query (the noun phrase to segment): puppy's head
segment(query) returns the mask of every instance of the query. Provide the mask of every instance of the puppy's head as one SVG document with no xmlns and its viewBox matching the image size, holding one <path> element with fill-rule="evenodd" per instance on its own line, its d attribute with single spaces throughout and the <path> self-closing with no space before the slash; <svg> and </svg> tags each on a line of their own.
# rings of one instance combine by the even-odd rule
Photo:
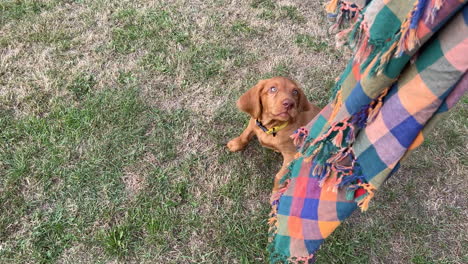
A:
<svg viewBox="0 0 468 264">
<path fill-rule="evenodd" d="M 301 112 L 310 110 L 308 101 L 304 93 L 293 80 L 283 77 L 275 77 L 273 78 L 259 81 L 256 85 L 249 90 L 240 97 L 237 103 L 239 109 L 247 113 L 254 119 L 263 119 L 283 121 L 288 121 L 294 118 Z"/>
</svg>

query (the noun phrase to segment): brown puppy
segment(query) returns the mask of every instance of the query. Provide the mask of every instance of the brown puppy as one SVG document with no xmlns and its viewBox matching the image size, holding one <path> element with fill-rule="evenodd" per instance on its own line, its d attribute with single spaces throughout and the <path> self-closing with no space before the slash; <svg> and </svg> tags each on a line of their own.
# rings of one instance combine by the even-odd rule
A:
<svg viewBox="0 0 468 264">
<path fill-rule="evenodd" d="M 256 85 L 241 96 L 237 103 L 237 107 L 241 110 L 249 114 L 251 118 L 247 127 L 240 136 L 233 139 L 227 144 L 228 149 L 233 152 L 242 150 L 252 138 L 255 134 L 263 146 L 282 153 L 283 158 L 283 163 L 282 167 L 275 177 L 274 186 L 273 191 L 277 190 L 279 180 L 286 172 L 288 164 L 293 160 L 297 151 L 290 137 L 296 129 L 307 124 L 320 110 L 318 107 L 310 103 L 303 92 L 294 81 L 283 77 L 276 77 L 266 80 L 262 80 Z"/>
</svg>

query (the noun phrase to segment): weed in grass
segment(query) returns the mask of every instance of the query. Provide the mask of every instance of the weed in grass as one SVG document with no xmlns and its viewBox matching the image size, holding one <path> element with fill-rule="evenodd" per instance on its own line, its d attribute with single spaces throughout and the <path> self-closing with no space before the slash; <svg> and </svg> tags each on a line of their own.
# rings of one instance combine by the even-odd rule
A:
<svg viewBox="0 0 468 264">
<path fill-rule="evenodd" d="M 175 75 L 176 71 L 176 64 L 177 62 L 172 59 L 171 58 L 168 54 L 157 51 L 155 52 L 151 52 L 143 58 L 142 63 L 147 69 L 172 76 Z"/>
<path fill-rule="evenodd" d="M 459 146 L 463 146 L 465 142 L 466 143 L 462 135 L 453 130 L 447 130 L 445 134 L 446 141 L 449 148 L 452 149 Z"/>
<path fill-rule="evenodd" d="M 317 52 L 323 52 L 327 51 L 328 47 L 328 45 L 326 42 L 318 40 L 317 38 L 310 35 L 304 34 L 299 34 L 297 35 L 296 36 L 295 43 L 299 46 L 309 48 Z"/>
<path fill-rule="evenodd" d="M 37 115 L 43 115 L 47 113 L 52 106 L 53 102 L 53 98 L 51 92 L 46 92 L 41 89 L 43 88 L 33 85 L 31 90 L 29 92 L 21 101 L 25 104 L 20 106 L 21 109 L 23 107 L 28 108 L 28 112 Z"/>
<path fill-rule="evenodd" d="M 106 251 L 111 255 L 121 257 L 125 256 L 129 253 L 130 239 L 131 241 L 130 235 L 131 231 L 129 226 L 124 225 L 120 225 L 112 228 L 111 230 L 107 231 L 103 239 L 103 241 Z"/>
<path fill-rule="evenodd" d="M 112 46 L 117 52 L 126 53 L 130 53 L 136 51 L 136 50 L 134 42 L 142 37 L 139 31 L 139 27 L 137 26 L 130 25 L 123 28 L 117 28 L 113 30 L 113 39 Z"/>
<path fill-rule="evenodd" d="M 72 92 L 74 96 L 78 99 L 81 99 L 91 91 L 96 84 L 96 81 L 94 76 L 90 74 L 82 73 L 81 72 L 71 83 L 71 84 L 66 87 L 68 90 Z"/>
<path fill-rule="evenodd" d="M 335 80 L 330 76 L 326 76 L 326 72 L 319 68 L 311 67 L 306 73 L 308 79 L 315 80 L 322 78 L 323 80 L 318 86 L 319 89 L 315 89 L 314 92 L 308 95 L 310 100 L 319 107 L 323 107 L 330 102 L 329 101 L 332 96 L 333 88 L 335 85 Z"/>
<path fill-rule="evenodd" d="M 177 139 L 176 135 L 179 131 L 181 129 L 187 125 L 188 120 L 190 120 L 190 113 L 184 110 L 178 110 L 168 113 L 157 109 L 152 111 L 154 123 L 148 140 L 153 147 L 151 150 L 157 161 L 162 164 L 162 163 L 170 161 L 177 157 L 177 151 L 176 147 Z"/>
<path fill-rule="evenodd" d="M 291 70 L 288 62 L 281 62 L 279 63 L 273 67 L 272 71 L 267 73 L 262 76 L 262 79 L 273 78 L 271 77 L 280 76 L 288 77 L 290 74 Z"/>
<path fill-rule="evenodd" d="M 256 8 L 263 8 L 262 12 L 258 16 L 259 18 L 267 20 L 274 20 L 280 18 L 289 20 L 294 23 L 301 24 L 305 23 L 306 19 L 300 13 L 297 7 L 287 5 L 278 7 L 273 1 L 267 0 L 256 0 L 251 3 L 251 7 Z"/>
<path fill-rule="evenodd" d="M 71 33 L 64 30 L 52 30 L 45 24 L 41 24 L 43 25 L 38 25 L 38 29 L 33 33 L 29 34 L 28 38 L 29 42 L 34 43 L 41 43 L 48 44 L 57 43 L 57 46 L 62 50 L 66 50 L 70 48 L 72 44 L 72 39 L 73 37 Z"/>
<path fill-rule="evenodd" d="M 238 20 L 232 24 L 231 30 L 234 34 L 239 35 L 244 35 L 248 36 L 251 35 L 255 33 L 255 31 L 246 21 Z"/>
<path fill-rule="evenodd" d="M 112 32 L 112 46 L 117 52 L 128 53 L 135 52 L 137 48 L 139 48 L 154 44 L 163 48 L 164 44 L 158 41 L 163 33 L 172 27 L 172 20 L 168 12 L 161 10 L 151 10 L 142 14 L 133 9 L 125 9 L 118 12 L 113 17 L 117 25 Z M 152 40 L 145 43 L 144 40 Z"/>
<path fill-rule="evenodd" d="M 416 264 L 433 264 L 437 263 L 433 261 L 432 261 L 425 256 L 421 255 L 417 255 L 419 256 L 413 256 L 415 257 L 411 258 L 411 263 Z M 444 263 L 442 262 L 437 262 L 438 263 Z M 445 263 L 447 263 L 446 261 Z"/>
<path fill-rule="evenodd" d="M 278 16 L 276 10 L 277 6 L 274 1 L 268 0 L 255 0 L 251 2 L 250 6 L 254 8 L 262 8 L 262 12 L 258 15 L 259 18 L 267 20 L 275 20 Z"/>
<path fill-rule="evenodd" d="M 12 20 L 18 20 L 29 15 L 33 14 L 37 14 L 49 7 L 47 2 L 31 0 L 20 0 L 18 1 L 9 0 L 0 2 L 0 26 Z"/>
<path fill-rule="evenodd" d="M 281 12 L 281 16 L 290 20 L 296 23 L 305 23 L 306 20 L 305 19 L 300 13 L 296 6 L 281 6 L 280 8 Z"/>
<path fill-rule="evenodd" d="M 139 12 L 134 9 L 125 9 L 118 12 L 114 17 L 116 25 L 112 32 L 112 47 L 118 52 L 126 54 L 134 52 L 138 49 L 145 48 L 150 49 L 154 52 L 166 52 L 167 48 L 178 44 L 183 45 L 188 45 L 190 41 L 189 33 L 174 22 L 174 15 L 165 10 L 155 10 L 151 9 L 144 12 Z"/>
<path fill-rule="evenodd" d="M 267 20 L 272 20 L 276 19 L 277 16 L 276 15 L 274 11 L 270 10 L 265 10 L 257 16 L 259 17 L 259 18 Z"/>
<path fill-rule="evenodd" d="M 118 82 L 119 83 L 123 85 L 130 85 L 135 84 L 136 80 L 137 80 L 133 73 L 132 72 L 128 72 L 120 70 L 119 73 L 117 80 Z"/>
<path fill-rule="evenodd" d="M 150 236 L 154 237 L 159 236 L 165 232 L 169 232 L 170 231 L 174 228 L 174 224 L 172 218 L 174 216 L 169 207 L 160 207 L 155 209 L 155 210 L 151 215 L 150 219 L 147 223 L 146 227 Z M 161 238 L 161 242 L 164 240 L 162 236 Z"/>
<path fill-rule="evenodd" d="M 188 62 L 191 66 L 192 74 L 191 78 L 197 81 L 213 77 L 219 74 L 223 71 L 223 62 L 227 60 L 232 58 L 240 53 L 240 51 L 228 46 L 225 46 L 207 43 L 207 44 L 197 47 L 193 47 L 188 54 Z"/>
<path fill-rule="evenodd" d="M 274 1 L 270 0 L 253 0 L 250 5 L 251 7 L 256 8 L 263 8 L 267 9 L 272 10 L 276 8 L 276 5 Z"/>
<path fill-rule="evenodd" d="M 39 263 L 52 262 L 58 258 L 62 252 L 70 246 L 70 242 L 76 239 L 75 235 L 69 232 L 71 225 L 70 226 L 71 219 L 67 219 L 66 213 L 63 208 L 58 207 L 50 214 L 42 216 L 38 215 L 39 224 L 34 227 L 32 231 L 32 244 L 35 251 L 35 258 Z"/>
<path fill-rule="evenodd" d="M 281 63 L 274 67 L 272 75 L 275 76 L 287 76 L 289 74 L 290 70 L 287 63 Z"/>
</svg>

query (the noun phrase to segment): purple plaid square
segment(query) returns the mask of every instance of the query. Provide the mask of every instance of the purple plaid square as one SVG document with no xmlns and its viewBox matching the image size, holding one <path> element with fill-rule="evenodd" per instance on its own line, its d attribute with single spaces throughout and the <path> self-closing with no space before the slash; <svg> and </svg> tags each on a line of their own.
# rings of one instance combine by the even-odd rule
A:
<svg viewBox="0 0 468 264">
<path fill-rule="evenodd" d="M 320 197 L 321 187 L 320 189 L 318 178 L 314 178 L 310 177 L 308 182 L 307 185 L 307 191 L 305 197 L 308 198 L 317 199 Z"/>
<path fill-rule="evenodd" d="M 323 239 L 318 223 L 318 221 L 314 220 L 302 219 L 303 233 L 304 239 L 307 240 L 316 240 Z"/>
<path fill-rule="evenodd" d="M 402 146 L 392 133 L 387 133 L 376 142 L 374 146 L 381 160 L 388 166 L 392 165 L 394 163 L 399 160 L 406 151 L 406 148 Z M 387 147 L 392 145 L 392 148 Z"/>
<path fill-rule="evenodd" d="M 389 130 L 400 124 L 402 122 L 407 118 L 411 116 L 411 115 L 405 108 L 402 104 L 398 96 L 398 94 L 394 94 L 391 98 L 389 98 L 383 106 L 381 110 L 381 114 L 385 125 L 386 125 Z"/>
<path fill-rule="evenodd" d="M 290 212 L 290 216 L 295 216 L 300 217 L 301 215 L 305 199 L 300 197 L 294 197 L 292 202 Z"/>
<path fill-rule="evenodd" d="M 338 221 L 338 218 L 336 208 L 336 202 L 332 201 L 328 201 L 322 200 L 319 202 L 318 209 L 318 220 L 321 221 Z"/>
</svg>

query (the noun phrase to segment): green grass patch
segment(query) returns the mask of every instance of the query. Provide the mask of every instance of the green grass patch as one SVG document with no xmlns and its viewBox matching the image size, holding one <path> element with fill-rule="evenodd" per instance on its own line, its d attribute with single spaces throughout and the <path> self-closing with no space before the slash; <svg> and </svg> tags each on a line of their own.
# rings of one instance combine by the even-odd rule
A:
<svg viewBox="0 0 468 264">
<path fill-rule="evenodd" d="M 264 74 L 261 78 L 262 79 L 273 78 L 271 77 L 280 76 L 289 77 L 291 73 L 291 70 L 288 61 L 284 61 L 276 64 L 271 71 Z"/>
<path fill-rule="evenodd" d="M 51 44 L 56 43 L 57 47 L 64 51 L 70 49 L 73 44 L 73 36 L 71 32 L 63 30 L 52 30 L 44 23 L 39 29 L 32 33 L 28 37 L 28 41 L 32 43 L 42 43 L 50 45 Z"/>
<path fill-rule="evenodd" d="M 234 22 L 231 27 L 231 31 L 236 35 L 244 35 L 248 36 L 252 35 L 256 33 L 255 29 L 253 29 L 246 21 L 240 20 L 238 20 Z"/>
<path fill-rule="evenodd" d="M 181 26 L 177 21 L 177 12 L 165 10 L 148 10 L 144 12 L 140 12 L 133 9 L 124 9 L 116 13 L 113 18 L 117 26 L 113 29 L 112 36 L 112 46 L 115 51 L 126 54 L 134 52 L 138 49 L 143 49 L 147 51 L 145 56 L 141 59 L 140 63 L 145 69 L 169 76 L 174 76 L 184 69 L 179 67 L 186 64 L 189 71 L 189 79 L 196 81 L 207 79 L 221 74 L 225 69 L 224 65 L 227 61 L 232 59 L 239 60 L 242 53 L 239 49 L 232 48 L 230 44 L 208 42 L 200 44 L 193 43 L 192 38 L 189 32 L 190 26 Z M 243 21 L 237 21 L 232 26 L 230 31 L 234 34 L 254 34 L 256 31 Z M 235 63 L 237 66 L 241 63 Z"/>
<path fill-rule="evenodd" d="M 267 20 L 272 20 L 276 19 L 276 15 L 274 11 L 270 10 L 265 10 L 257 16 L 259 17 L 259 18 Z"/>
<path fill-rule="evenodd" d="M 306 19 L 302 16 L 296 6 L 282 6 L 281 5 L 280 10 L 281 17 L 286 18 L 290 20 L 295 23 L 305 23 Z"/>
<path fill-rule="evenodd" d="M 189 54 L 189 58 L 188 59 L 195 77 L 203 79 L 212 77 L 216 75 L 220 74 L 223 69 L 223 62 L 234 57 L 239 51 L 231 47 L 223 46 L 219 46 L 215 44 L 206 44 L 206 45 L 199 47 L 194 48 Z"/>
<path fill-rule="evenodd" d="M 121 178 L 125 167 L 130 165 L 147 150 L 143 145 L 152 144 L 156 155 L 163 157 L 162 161 L 171 159 L 171 148 L 174 152 L 173 128 L 181 118 L 179 113 L 167 115 L 161 111 L 152 112 L 141 102 L 137 91 L 131 89 L 123 91 L 108 90 L 96 93 L 92 92 L 81 94 L 82 100 L 80 106 L 74 107 L 59 103 L 47 117 L 28 116 L 17 120 L 12 116 L 3 116 L 1 131 L 2 145 L 7 146 L 0 153 L 4 174 L 1 181 L 3 191 L 0 196 L 3 208 L 0 223 L 3 237 L 15 237 L 17 241 L 13 246 L 15 254 L 24 254 L 30 251 L 31 257 L 41 262 L 54 260 L 73 242 L 81 242 L 95 239 L 86 235 L 88 229 L 97 221 L 109 221 L 117 216 L 126 199 L 122 196 L 124 188 Z M 130 244 L 127 240 L 126 229 L 118 225 L 106 232 L 105 247 L 107 251 L 119 256 L 126 255 Z M 26 201 L 20 191 L 27 187 L 26 182 L 35 182 L 34 191 L 43 198 L 39 200 Z M 20 245 L 27 237 L 17 234 L 17 230 L 29 225 L 32 233 L 31 247 L 24 251 L 20 250 Z M 78 208 L 76 213 L 65 209 L 65 201 L 69 201 Z M 19 216 L 28 210 L 33 217 L 28 221 L 21 221 Z M 154 133 L 147 134 L 148 130 L 155 125 Z M 81 78 L 86 85 L 89 78 Z"/>
<path fill-rule="evenodd" d="M 135 9 L 131 8 L 118 11 L 113 17 L 115 22 L 115 26 L 112 31 L 112 41 L 111 45 L 113 49 L 120 53 L 128 54 L 136 51 L 142 48 L 148 49 L 154 52 L 166 52 L 168 48 L 178 44 L 183 45 L 188 45 L 190 37 L 187 29 L 181 27 L 176 18 L 177 14 L 174 14 L 167 10 L 161 9 L 151 9 L 144 12 L 138 11 Z"/>
<path fill-rule="evenodd" d="M 298 46 L 303 47 L 309 48 L 314 51 L 319 52 L 323 52 L 327 51 L 328 47 L 328 46 L 327 42 L 322 41 L 313 36 L 305 34 L 298 34 L 296 37 L 295 42 Z"/>
<path fill-rule="evenodd" d="M 225 63 L 229 60 L 239 60 L 239 56 L 242 52 L 239 50 L 229 46 L 209 43 L 202 45 L 192 46 L 184 51 L 174 56 L 173 55 L 159 52 L 152 52 L 144 57 L 142 61 L 142 64 L 149 69 L 172 76 L 176 74 L 178 70 L 177 65 L 181 64 L 188 65 L 188 80 L 193 81 L 199 81 L 211 78 L 220 75 L 226 70 Z M 235 64 L 240 65 L 240 63 Z"/>
<path fill-rule="evenodd" d="M 0 2 L 0 26 L 4 25 L 4 24 L 13 20 L 19 20 L 30 15 L 38 14 L 49 7 L 50 3 L 42 1 L 30 0 L 8 0 Z"/>
<path fill-rule="evenodd" d="M 302 15 L 297 7 L 288 5 L 281 6 L 270 0 L 255 0 L 251 3 L 251 7 L 262 10 L 258 17 L 262 19 L 269 20 L 276 20 L 285 19 L 297 24 L 302 24 L 306 22 L 306 18 Z"/>
<path fill-rule="evenodd" d="M 271 0 L 253 0 L 250 5 L 251 7 L 256 8 L 263 8 L 271 10 L 275 9 L 277 7 L 275 2 Z"/>
<path fill-rule="evenodd" d="M 80 99 L 90 92 L 95 85 L 96 83 L 95 77 L 92 75 L 82 73 L 82 74 L 78 75 L 67 88 L 69 90 L 73 93 L 76 98 Z"/>
</svg>

